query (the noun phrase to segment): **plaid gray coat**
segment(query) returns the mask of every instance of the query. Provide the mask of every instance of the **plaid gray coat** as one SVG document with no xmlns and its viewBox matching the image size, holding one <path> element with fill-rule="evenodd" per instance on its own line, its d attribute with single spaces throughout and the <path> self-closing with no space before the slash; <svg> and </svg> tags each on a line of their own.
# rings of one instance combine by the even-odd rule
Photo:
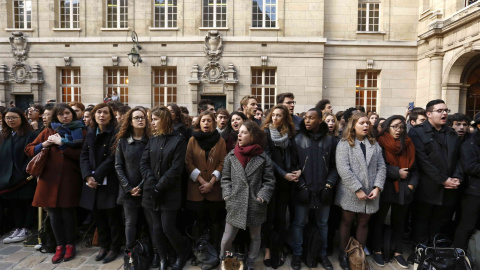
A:
<svg viewBox="0 0 480 270">
<path fill-rule="evenodd" d="M 275 185 L 275 180 L 272 163 L 269 157 L 264 153 L 251 159 L 245 169 L 234 155 L 234 150 L 231 150 L 225 158 L 221 181 L 222 195 L 225 200 L 227 213 L 226 222 L 238 228 L 244 229 L 248 226 L 259 226 L 266 221 L 267 205 L 273 193 Z M 258 202 L 257 197 L 262 198 L 266 203 Z"/>
</svg>

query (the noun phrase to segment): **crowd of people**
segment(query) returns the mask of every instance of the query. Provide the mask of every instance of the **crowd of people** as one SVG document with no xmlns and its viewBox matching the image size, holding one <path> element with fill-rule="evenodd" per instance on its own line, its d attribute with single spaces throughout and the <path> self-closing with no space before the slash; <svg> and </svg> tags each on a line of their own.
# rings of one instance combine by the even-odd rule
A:
<svg viewBox="0 0 480 270">
<path fill-rule="evenodd" d="M 100 249 L 94 260 L 110 263 L 119 255 L 124 244 L 126 250 L 131 249 L 140 237 L 148 235 L 154 249 L 153 268 L 182 270 L 190 257 L 191 240 L 187 235 L 198 237 L 206 235 L 223 261 L 226 253 L 241 249 L 241 243 L 236 236 L 248 229 L 250 237 L 245 260 L 246 269 L 252 269 L 262 247 L 264 251 L 263 263 L 267 267 L 275 267 L 284 262 L 286 254 L 292 253 L 291 268 L 299 270 L 305 253 L 304 233 L 307 223 L 320 231 L 319 263 L 326 269 L 334 269 L 329 258 L 337 248 L 340 267 L 345 270 L 350 268 L 344 251 L 351 235 L 366 249 L 370 248 L 375 264 L 384 267 L 386 255 L 383 244 L 385 219 L 390 216 L 393 259 L 401 268 L 409 268 L 402 240 L 408 234 L 412 244 L 430 244 L 437 233 L 444 232 L 453 238 L 455 246 L 466 250 L 469 237 L 477 227 L 480 209 L 480 114 L 471 122 L 464 114 L 449 115 L 450 111 L 443 100 L 432 100 L 423 108 L 408 108 L 405 116 L 398 115 L 382 118 L 377 112 L 365 112 L 364 107 L 352 107 L 334 114 L 330 100 L 320 100 L 314 108 L 300 114 L 294 114 L 295 102 L 293 93 L 283 93 L 276 96 L 277 105 L 263 112 L 254 96 L 245 96 L 240 102 L 241 108 L 231 113 L 222 108 L 216 110 L 213 102 L 205 98 L 198 103 L 198 115 L 191 118 L 187 109 L 173 104 L 150 109 L 139 106 L 132 108 L 110 100 L 86 108 L 81 102 L 33 105 L 25 112 L 16 107 L 1 107 L 0 165 L 1 216 L 8 210 L 13 217 L 13 232 L 2 241 L 7 244 L 24 240 L 31 236 L 38 206 L 47 210 L 57 247 L 51 263 L 73 260 L 76 255 L 77 224 L 93 218 L 97 229 Z M 48 159 L 37 181 L 29 179 L 26 168 L 31 159 L 43 151 Z M 339 247 L 333 245 L 337 229 L 340 237 Z M 194 256 L 190 264 L 198 264 Z"/>
</svg>

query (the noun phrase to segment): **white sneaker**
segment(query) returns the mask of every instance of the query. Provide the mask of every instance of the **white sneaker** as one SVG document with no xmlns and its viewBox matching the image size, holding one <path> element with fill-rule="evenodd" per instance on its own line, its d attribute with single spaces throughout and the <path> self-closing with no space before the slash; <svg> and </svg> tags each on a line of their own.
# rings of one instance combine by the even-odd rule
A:
<svg viewBox="0 0 480 270">
<path fill-rule="evenodd" d="M 29 237 L 30 237 L 31 233 L 30 230 L 23 228 L 17 236 L 13 237 L 12 242 L 19 242 L 23 241 Z"/>
<path fill-rule="evenodd" d="M 17 228 L 10 236 L 6 237 L 3 241 L 4 244 L 8 244 L 13 242 L 13 238 L 17 236 L 21 231 L 21 229 Z"/>
</svg>

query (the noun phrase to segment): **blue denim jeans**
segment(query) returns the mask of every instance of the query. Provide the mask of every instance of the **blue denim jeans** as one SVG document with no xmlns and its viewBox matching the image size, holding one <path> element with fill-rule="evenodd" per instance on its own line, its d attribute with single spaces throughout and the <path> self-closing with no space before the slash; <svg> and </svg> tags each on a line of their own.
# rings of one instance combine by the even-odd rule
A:
<svg viewBox="0 0 480 270">
<path fill-rule="evenodd" d="M 303 233 L 307 220 L 310 208 L 309 209 L 309 205 L 297 204 L 295 206 L 295 215 L 293 223 L 293 251 L 294 255 L 302 255 L 303 249 L 302 247 L 303 243 Z M 328 225 L 328 221 L 330 209 L 330 206 L 322 206 L 316 209 L 312 209 L 314 212 L 314 220 L 309 221 L 314 223 L 320 230 L 322 241 L 322 245 L 320 255 L 324 256 L 327 255 L 327 245 Z"/>
</svg>

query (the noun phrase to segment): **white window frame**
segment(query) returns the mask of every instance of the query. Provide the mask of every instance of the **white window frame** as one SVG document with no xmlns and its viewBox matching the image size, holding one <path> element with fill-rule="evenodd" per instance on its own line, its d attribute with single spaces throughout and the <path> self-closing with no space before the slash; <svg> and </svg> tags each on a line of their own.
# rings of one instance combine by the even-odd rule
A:
<svg viewBox="0 0 480 270">
<path fill-rule="evenodd" d="M 153 0 L 154 12 L 153 22 L 154 28 L 168 29 L 173 28 L 177 28 L 178 10 L 178 1 L 176 0 L 164 0 L 164 4 L 160 3 L 156 4 L 157 0 Z M 157 13 L 157 5 L 159 8 L 159 10 L 162 5 L 165 6 L 164 11 L 164 16 L 165 20 L 163 21 L 165 26 L 163 28 L 161 25 L 162 21 L 160 18 L 161 13 L 159 12 Z M 176 12 L 173 12 L 169 13 L 169 5 L 172 5 L 172 10 L 174 7 Z M 159 19 L 157 21 L 155 18 L 157 14 L 159 15 Z M 172 21 L 168 19 L 169 15 L 173 16 L 172 17 Z M 170 23 L 173 26 L 169 26 Z M 173 18 L 174 16 L 175 18 L 174 20 Z"/>
<path fill-rule="evenodd" d="M 357 70 L 356 75 L 356 93 L 355 102 L 356 106 L 359 105 L 364 107 L 367 112 L 370 111 L 378 112 L 379 108 L 379 95 L 380 91 L 379 84 L 379 78 L 380 72 L 377 70 Z M 357 94 L 360 90 L 364 92 L 363 99 L 363 103 L 359 104 L 360 98 L 361 100 L 360 93 L 357 98 Z M 375 105 L 368 105 L 368 98 L 369 100 L 368 94 L 371 93 L 371 97 L 370 98 Z M 374 81 L 376 86 L 368 87 L 368 81 L 372 80 L 372 86 Z M 368 74 L 374 74 L 377 76 L 373 79 L 369 79 Z M 360 72 L 364 73 L 363 78 L 359 78 L 359 74 Z M 363 86 L 358 82 L 359 80 L 363 81 Z M 373 97 L 373 92 L 375 92 L 375 97 Z"/>
<path fill-rule="evenodd" d="M 58 2 L 60 11 L 59 14 L 59 28 L 66 29 L 75 29 L 79 28 L 79 23 L 80 9 L 79 11 L 80 0 L 59 0 Z M 61 9 L 63 8 L 61 6 L 62 2 L 66 2 L 64 1 L 69 1 L 70 4 L 68 8 L 68 14 L 62 14 L 62 10 L 65 10 L 66 8 Z M 62 27 L 62 23 L 68 23 L 63 21 L 62 21 L 62 15 L 69 17 L 69 21 L 70 27 Z M 74 13 L 74 3 L 75 1 L 79 4 L 77 8 L 75 8 L 78 12 L 77 14 Z M 75 21 L 74 22 L 74 16 L 75 14 L 79 20 Z M 73 26 L 75 25 L 76 27 Z"/>
<path fill-rule="evenodd" d="M 254 26 L 253 23 L 253 1 L 255 0 L 252 0 L 252 28 L 278 28 L 278 0 L 257 0 L 255 1 L 264 3 L 262 5 L 264 9 L 262 12 L 262 26 Z M 270 6 L 274 6 L 275 8 L 275 18 L 276 19 L 272 21 L 276 24 L 273 26 L 266 26 L 266 18 L 267 14 L 266 10 L 267 4 L 267 1 L 270 1 L 269 7 Z M 275 1 L 275 2 L 273 5 L 271 2 L 272 2 Z"/>
<path fill-rule="evenodd" d="M 30 0 L 14 0 L 13 3 L 12 7 L 13 11 L 13 28 L 16 29 L 31 29 L 32 19 L 33 14 L 32 13 L 32 1 Z M 16 14 L 17 16 L 16 10 L 20 11 L 21 9 L 15 7 L 15 3 L 19 3 L 17 2 L 23 2 L 23 22 L 18 21 L 16 19 Z M 30 22 L 28 19 L 28 9 L 29 7 L 30 15 Z M 17 27 L 17 22 L 19 25 L 23 23 L 24 27 Z M 18 13 L 18 17 L 20 17 L 20 13 Z"/>
<path fill-rule="evenodd" d="M 253 78 L 254 74 L 252 73 L 255 71 L 261 70 L 262 71 L 261 78 L 261 85 L 257 84 L 251 84 L 251 93 L 252 95 L 257 97 L 257 101 L 263 111 L 272 107 L 275 106 L 275 98 L 277 94 L 277 84 L 276 86 L 277 78 L 277 69 L 274 67 L 270 67 L 266 68 L 252 68 L 252 72 L 251 77 Z M 266 85 L 265 83 L 265 79 L 266 77 L 265 72 L 267 69 L 270 70 L 274 70 L 275 74 L 274 78 L 275 80 L 275 84 L 270 84 Z M 267 97 L 267 96 L 271 97 L 272 96 L 274 97 L 274 101 L 273 103 L 269 103 L 267 104 L 271 104 L 271 106 L 266 107 L 265 97 Z M 267 88 L 274 88 L 274 95 L 266 95 L 265 93 L 265 89 Z M 257 95 L 259 94 L 253 92 L 255 88 L 261 88 L 261 95 Z"/>
<path fill-rule="evenodd" d="M 378 1 L 361 1 L 363 2 L 358 2 L 357 16 L 358 16 L 359 10 L 360 12 L 361 5 L 365 5 L 366 9 L 365 25 L 365 29 L 363 30 L 361 29 L 361 25 L 359 21 L 361 17 L 357 17 L 357 32 L 379 32 L 382 30 L 380 29 L 381 23 L 381 3 Z M 378 5 L 378 17 L 372 17 L 374 18 L 378 18 L 378 24 L 370 24 L 370 22 L 369 22 L 371 18 L 369 13 L 373 5 Z M 369 30 L 370 26 L 372 26 L 373 30 Z M 377 28 L 375 31 L 375 27 Z"/>
<path fill-rule="evenodd" d="M 67 103 L 75 101 L 80 102 L 81 102 L 81 72 L 80 68 L 62 68 L 60 71 L 60 85 L 59 83 L 60 93 L 61 97 L 60 98 L 61 101 Z M 70 95 L 64 96 L 63 89 L 66 88 L 70 88 Z M 63 84 L 64 78 L 67 78 L 65 77 L 70 77 L 71 83 L 69 84 Z M 63 71 L 69 71 L 70 75 L 65 76 L 63 75 Z M 74 94 L 74 88 L 78 88 L 78 94 Z M 78 77 L 78 84 L 75 84 L 75 77 Z M 78 74 L 76 74 L 76 71 L 78 71 Z M 66 97 L 65 99 L 63 98 Z"/>
<path fill-rule="evenodd" d="M 478 0 L 474 0 L 473 2 L 469 3 L 471 0 L 465 0 L 465 5 L 464 6 L 466 7 L 470 5 L 474 4 L 478 2 Z"/>
<path fill-rule="evenodd" d="M 128 68 L 118 68 L 114 67 L 116 68 L 106 68 L 105 71 L 105 91 L 104 95 L 108 94 L 111 95 L 113 94 L 113 90 L 116 90 L 117 93 L 120 98 L 120 102 L 125 103 L 123 104 L 128 104 L 128 88 L 129 90 L 128 83 Z M 117 84 L 108 84 L 109 74 L 108 75 L 109 70 L 113 70 L 117 73 L 113 75 L 112 78 L 115 76 L 117 80 Z M 120 84 L 121 78 L 122 76 L 120 71 L 124 71 L 126 72 L 124 78 L 125 76 L 124 84 Z M 109 92 L 109 88 L 111 88 L 112 92 Z M 123 100 L 122 102 L 122 98 L 123 96 Z M 126 94 L 125 92 L 126 89 Z"/>
<path fill-rule="evenodd" d="M 152 96 L 153 94 L 152 101 L 152 107 L 159 106 L 166 106 L 171 103 L 177 103 L 178 97 L 178 75 L 176 67 L 161 67 L 159 68 L 153 68 L 152 73 Z M 168 70 L 175 70 L 175 75 L 174 75 L 176 83 L 168 84 Z M 156 72 L 158 71 L 160 75 L 163 71 L 164 84 L 159 83 L 155 85 Z M 160 89 L 163 88 L 164 92 L 163 96 L 164 100 L 163 104 L 161 103 L 160 98 Z M 168 88 L 172 88 L 172 92 L 170 95 L 172 99 L 169 103 L 168 99 L 169 95 L 168 90 Z M 154 97 L 159 95 L 159 100 L 157 105 Z M 158 88 L 158 95 L 156 93 L 156 88 Z M 174 88 L 176 92 L 173 92 Z"/>
<path fill-rule="evenodd" d="M 209 0 L 202 0 L 202 27 L 207 28 L 226 28 L 228 19 L 227 17 L 228 15 L 228 0 L 213 0 L 213 26 L 209 26 L 208 24 L 209 20 L 205 20 L 204 18 L 205 14 L 204 11 L 206 7 L 208 8 L 210 4 L 209 5 Z M 218 6 L 223 7 L 221 6 L 225 6 L 225 21 L 221 20 L 221 21 L 217 20 L 217 8 Z M 225 2 L 223 3 L 218 3 L 218 1 Z M 221 24 L 224 22 L 224 25 Z"/>
<path fill-rule="evenodd" d="M 128 28 L 128 0 L 108 0 L 106 2 L 106 18 L 105 23 L 106 21 L 106 25 L 105 27 L 109 29 L 121 29 Z M 109 1 L 117 1 L 116 8 L 116 10 L 112 16 L 112 17 L 116 17 L 116 21 L 109 21 L 110 18 L 109 13 Z M 121 15 L 120 11 L 122 7 L 126 8 L 126 16 L 127 20 L 123 21 L 124 25 L 124 27 L 120 27 L 122 23 L 121 19 Z M 113 24 L 116 23 L 116 27 L 109 27 L 109 23 Z M 120 5 L 122 1 L 124 2 L 124 6 Z"/>
</svg>

